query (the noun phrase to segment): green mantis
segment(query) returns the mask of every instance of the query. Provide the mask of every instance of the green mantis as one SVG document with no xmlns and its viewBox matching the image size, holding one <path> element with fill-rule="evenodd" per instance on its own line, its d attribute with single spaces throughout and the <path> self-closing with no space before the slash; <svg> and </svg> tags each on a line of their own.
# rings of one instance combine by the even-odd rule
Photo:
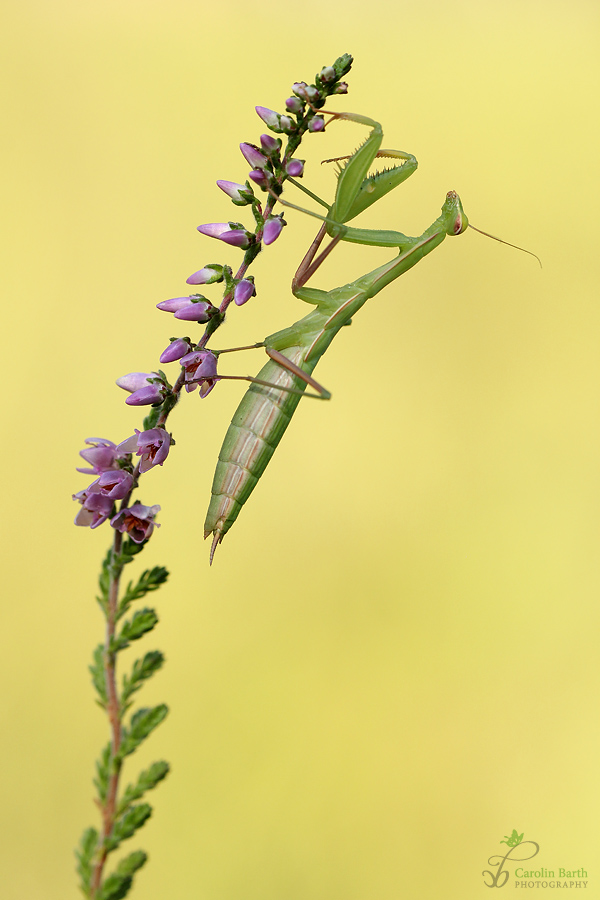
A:
<svg viewBox="0 0 600 900">
<path fill-rule="evenodd" d="M 263 343 L 269 359 L 241 400 L 224 439 L 213 480 L 211 499 L 204 527 L 205 538 L 212 534 L 211 563 L 216 548 L 238 516 L 276 449 L 307 386 L 311 386 L 323 400 L 331 395 L 310 376 L 339 330 L 349 323 L 364 304 L 436 248 L 446 237 L 462 234 L 469 225 L 459 197 L 454 191 L 448 192 L 441 213 L 421 235 L 412 238 L 398 231 L 357 229 L 346 224 L 410 176 L 418 168 L 415 156 L 399 151 L 381 149 L 383 133 L 379 123 L 364 116 L 346 113 L 330 115 L 371 127 L 370 136 L 347 160 L 339 174 L 335 198 L 331 207 L 295 182 L 328 210 L 326 217 L 310 213 L 323 221 L 291 284 L 294 295 L 312 306 L 312 311 L 289 327 L 268 336 Z M 327 291 L 306 287 L 306 283 L 340 240 L 375 246 L 397 248 L 397 256 L 351 283 Z M 369 168 L 377 157 L 392 158 L 396 164 L 380 173 L 368 176 Z M 319 253 L 321 245 L 327 235 L 330 239 L 328 246 Z"/>
</svg>

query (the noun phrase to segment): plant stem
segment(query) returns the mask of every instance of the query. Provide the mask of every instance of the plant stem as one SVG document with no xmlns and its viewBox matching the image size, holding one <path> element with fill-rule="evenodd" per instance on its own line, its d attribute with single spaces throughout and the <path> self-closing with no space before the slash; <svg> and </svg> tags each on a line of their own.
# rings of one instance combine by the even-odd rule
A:
<svg viewBox="0 0 600 900">
<path fill-rule="evenodd" d="M 107 711 L 111 732 L 111 754 L 110 767 L 111 773 L 105 802 L 101 810 L 103 822 L 103 826 L 98 858 L 93 871 L 90 896 L 93 900 L 100 886 L 104 867 L 108 853 L 107 842 L 114 828 L 117 796 L 122 763 L 119 758 L 121 739 L 121 725 L 120 702 L 116 681 L 116 653 L 110 649 L 114 644 L 115 631 L 117 618 L 120 578 L 123 568 L 123 564 L 115 565 L 115 561 L 120 555 L 122 544 L 122 532 L 115 531 L 112 554 L 113 564 L 111 568 L 111 574 L 106 622 L 104 657 L 104 668 L 106 689 L 108 698 Z"/>
</svg>

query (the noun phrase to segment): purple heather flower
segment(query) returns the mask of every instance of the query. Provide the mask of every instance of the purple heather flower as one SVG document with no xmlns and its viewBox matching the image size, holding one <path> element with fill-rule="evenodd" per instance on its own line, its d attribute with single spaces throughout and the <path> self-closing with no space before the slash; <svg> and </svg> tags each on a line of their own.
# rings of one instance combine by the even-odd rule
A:
<svg viewBox="0 0 600 900">
<path fill-rule="evenodd" d="M 323 117 L 319 116 L 315 116 L 311 118 L 308 124 L 308 131 L 314 133 L 323 131 L 325 124 Z"/>
<path fill-rule="evenodd" d="M 81 526 L 96 528 L 108 518 L 112 511 L 114 504 L 113 500 L 106 496 L 100 493 L 90 493 L 89 488 L 73 495 L 73 499 L 79 501 L 82 505 L 74 521 L 76 525 Z"/>
<path fill-rule="evenodd" d="M 182 338 L 172 340 L 168 347 L 164 350 L 159 359 L 161 363 L 167 363 L 178 360 L 188 352 L 189 352 L 190 346 L 189 342 Z"/>
<path fill-rule="evenodd" d="M 263 120 L 268 127 L 276 132 L 280 132 L 280 116 L 277 112 L 261 106 L 256 106 L 255 109 L 260 118 Z"/>
<path fill-rule="evenodd" d="M 269 155 L 277 155 L 281 147 L 282 143 L 280 139 L 277 139 L 268 134 L 262 134 L 260 137 L 261 147 L 264 152 Z"/>
<path fill-rule="evenodd" d="M 89 438 L 84 441 L 89 447 L 82 450 L 79 454 L 86 462 L 90 464 L 91 468 L 77 468 L 77 471 L 86 474 L 91 474 L 98 475 L 105 471 L 112 469 L 116 466 L 116 461 L 119 455 L 115 444 L 109 440 L 97 438 Z"/>
<path fill-rule="evenodd" d="M 294 177 L 302 177 L 304 169 L 304 161 L 296 159 L 291 159 L 286 166 L 286 172 L 289 176 Z"/>
<path fill-rule="evenodd" d="M 285 102 L 286 108 L 289 112 L 293 113 L 297 113 L 301 111 L 304 105 L 302 101 L 297 97 L 289 97 Z"/>
<path fill-rule="evenodd" d="M 116 469 L 104 472 L 96 481 L 91 484 L 87 490 L 89 494 L 99 494 L 112 500 L 123 499 L 131 490 L 133 483 L 133 476 L 128 472 L 122 469 Z M 118 449 L 126 450 L 121 443 Z"/>
<path fill-rule="evenodd" d="M 217 378 L 217 357 L 210 351 L 204 350 L 202 351 L 194 351 L 181 358 L 180 363 L 185 369 L 185 383 L 186 391 L 190 392 L 194 390 L 199 382 L 200 384 L 200 396 L 205 397 L 215 385 Z"/>
<path fill-rule="evenodd" d="M 246 205 L 252 201 L 248 199 L 240 193 L 243 192 L 247 195 L 252 195 L 252 191 L 248 186 L 237 183 L 224 180 L 217 180 L 216 185 L 229 196 L 236 205 Z"/>
<path fill-rule="evenodd" d="M 186 283 L 193 285 L 219 283 L 223 281 L 223 266 L 218 264 L 209 264 L 191 275 L 186 279 Z"/>
<path fill-rule="evenodd" d="M 251 278 L 243 278 L 236 286 L 234 292 L 234 301 L 237 306 L 240 306 L 247 302 L 251 297 L 256 295 L 256 291 L 253 279 Z"/>
<path fill-rule="evenodd" d="M 281 216 L 274 216 L 269 218 L 265 224 L 263 234 L 263 241 L 265 245 L 270 245 L 278 238 L 283 228 L 286 223 Z"/>
<path fill-rule="evenodd" d="M 180 320 L 189 321 L 194 321 L 202 323 L 207 323 L 210 319 L 214 308 L 210 302 L 204 299 L 196 301 L 190 298 L 189 304 L 180 308 L 175 312 L 174 317 Z"/>
<path fill-rule="evenodd" d="M 244 142 L 240 144 L 240 149 L 247 162 L 254 168 L 264 168 L 267 164 L 268 160 L 260 150 L 255 145 Z"/>
<path fill-rule="evenodd" d="M 121 377 L 116 380 L 116 384 L 123 389 L 131 393 L 149 385 L 149 379 L 155 377 L 157 373 L 143 373 L 135 372 Z"/>
<path fill-rule="evenodd" d="M 133 452 L 142 457 L 140 464 L 140 472 L 144 473 L 156 465 L 162 465 L 167 457 L 170 449 L 170 435 L 164 428 L 158 427 L 142 432 L 136 429 L 136 434 L 121 443 L 118 448 L 128 452 Z"/>
<path fill-rule="evenodd" d="M 127 405 L 135 406 L 150 405 L 155 405 L 162 402 L 163 398 L 163 392 L 160 385 L 155 384 L 151 384 L 134 391 L 125 401 Z"/>
<path fill-rule="evenodd" d="M 141 543 L 149 538 L 153 530 L 155 524 L 154 519 L 156 515 L 160 510 L 160 506 L 156 505 L 149 507 L 136 503 L 129 508 L 122 510 L 111 519 L 111 525 L 117 530 L 123 533 L 127 533 L 128 537 L 136 543 Z"/>
</svg>

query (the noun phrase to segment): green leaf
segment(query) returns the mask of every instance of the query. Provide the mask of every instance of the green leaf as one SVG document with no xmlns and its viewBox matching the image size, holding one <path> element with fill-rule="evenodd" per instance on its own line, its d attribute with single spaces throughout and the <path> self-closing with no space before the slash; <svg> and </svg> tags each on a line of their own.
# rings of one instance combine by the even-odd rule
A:
<svg viewBox="0 0 600 900">
<path fill-rule="evenodd" d="M 143 571 L 135 585 L 130 581 L 120 602 L 117 618 L 121 618 L 125 613 L 133 602 L 140 599 L 148 593 L 158 589 L 162 584 L 166 582 L 169 576 L 169 572 L 165 567 L 157 566 L 151 569 Z"/>
<path fill-rule="evenodd" d="M 95 648 L 93 656 L 93 664 L 88 667 L 91 674 L 93 683 L 99 698 L 99 705 L 105 709 L 108 703 L 107 689 L 106 686 L 104 660 L 104 645 L 100 644 Z"/>
<path fill-rule="evenodd" d="M 100 758 L 96 762 L 97 777 L 93 780 L 98 792 L 98 797 L 101 803 L 105 803 L 108 791 L 108 786 L 110 777 L 111 745 L 109 742 L 101 752 Z"/>
<path fill-rule="evenodd" d="M 98 900 L 119 900 L 126 896 L 132 885 L 133 879 L 133 875 L 144 865 L 147 860 L 147 854 L 143 851 L 139 850 L 134 852 L 119 862 L 114 873 L 107 877 L 103 883 L 98 894 Z"/>
<path fill-rule="evenodd" d="M 111 651 L 116 652 L 126 648 L 130 642 L 139 639 L 146 633 L 152 630 L 159 621 L 157 614 L 153 609 L 145 608 L 136 612 L 131 620 L 124 623 L 120 633 L 111 646 Z"/>
<path fill-rule="evenodd" d="M 124 711 L 128 706 L 127 702 L 134 693 L 141 688 L 143 682 L 149 678 L 162 667 L 164 660 L 163 654 L 159 651 L 150 651 L 141 659 L 136 660 L 133 665 L 130 677 L 126 673 L 123 677 L 123 685 L 121 697 L 122 710 Z"/>
<path fill-rule="evenodd" d="M 152 764 L 148 769 L 141 772 L 135 785 L 131 784 L 127 786 L 118 804 L 117 813 L 122 814 L 131 803 L 141 798 L 145 792 L 154 788 L 159 782 L 165 778 L 171 768 L 166 761 L 160 761 Z"/>
<path fill-rule="evenodd" d="M 81 880 L 81 886 L 84 894 L 88 894 L 91 886 L 92 868 L 92 861 L 98 845 L 98 833 L 95 828 L 90 827 L 83 833 L 79 847 L 75 852 L 77 860 L 77 871 Z"/>
<path fill-rule="evenodd" d="M 152 814 L 152 808 L 149 804 L 146 803 L 131 807 L 115 822 L 112 834 L 106 839 L 106 847 L 109 852 L 117 848 L 122 841 L 131 837 L 142 826 Z"/>
<path fill-rule="evenodd" d="M 164 719 L 168 713 L 168 707 L 163 703 L 151 708 L 141 708 L 132 716 L 129 729 L 124 729 L 122 742 L 119 751 L 120 760 L 134 751 Z"/>
</svg>

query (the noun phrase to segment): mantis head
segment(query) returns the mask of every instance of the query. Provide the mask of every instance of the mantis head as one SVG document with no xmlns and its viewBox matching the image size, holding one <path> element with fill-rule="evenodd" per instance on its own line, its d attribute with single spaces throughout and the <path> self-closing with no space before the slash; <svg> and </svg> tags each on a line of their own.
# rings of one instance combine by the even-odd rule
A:
<svg viewBox="0 0 600 900">
<path fill-rule="evenodd" d="M 445 229 L 447 234 L 451 236 L 462 234 L 466 230 L 469 225 L 468 219 L 464 212 L 460 198 L 454 190 L 447 193 L 446 199 L 442 208 L 442 216 L 446 225 Z"/>
</svg>

